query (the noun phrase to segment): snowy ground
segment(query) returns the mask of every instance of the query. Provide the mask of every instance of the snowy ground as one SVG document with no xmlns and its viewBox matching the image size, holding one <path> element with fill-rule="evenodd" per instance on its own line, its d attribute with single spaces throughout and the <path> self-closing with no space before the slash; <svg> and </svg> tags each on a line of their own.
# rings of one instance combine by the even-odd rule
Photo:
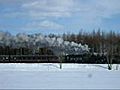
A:
<svg viewBox="0 0 120 90">
<path fill-rule="evenodd" d="M 35 89 L 73 89 L 89 89 L 87 88 L 94 89 L 120 89 L 120 66 L 118 71 L 117 69 L 116 71 L 116 65 L 113 65 L 113 69 L 114 70 L 110 71 L 107 69 L 107 65 L 99 64 L 77 64 L 63 64 L 62 67 L 64 68 L 60 69 L 59 68 L 59 64 L 51 64 L 53 63 L 46 64 L 42 63 L 44 64 L 0 64 L 0 89 L 24 89 L 28 88 Z"/>
</svg>

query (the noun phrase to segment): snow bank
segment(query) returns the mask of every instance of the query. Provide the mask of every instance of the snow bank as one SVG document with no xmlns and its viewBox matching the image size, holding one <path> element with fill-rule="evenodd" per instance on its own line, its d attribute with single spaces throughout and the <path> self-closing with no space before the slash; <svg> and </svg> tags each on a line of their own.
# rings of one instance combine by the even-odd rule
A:
<svg viewBox="0 0 120 90">
<path fill-rule="evenodd" d="M 108 65 L 106 64 L 62 64 L 62 69 L 60 69 L 60 64 L 58 63 L 42 63 L 36 64 L 38 63 L 34 64 L 29 64 L 21 63 L 23 64 L 18 63 L 16 64 L 10 63 L 8 64 L 0 64 L 0 72 L 1 70 L 4 71 L 8 71 L 6 70 L 15 71 L 87 71 L 85 70 L 90 71 L 88 70 L 93 71 L 104 71 L 108 70 Z M 112 67 L 114 68 L 111 70 L 116 70 L 116 66 L 118 65 L 114 64 Z M 120 70 L 120 67 L 118 67 L 118 70 Z"/>
</svg>

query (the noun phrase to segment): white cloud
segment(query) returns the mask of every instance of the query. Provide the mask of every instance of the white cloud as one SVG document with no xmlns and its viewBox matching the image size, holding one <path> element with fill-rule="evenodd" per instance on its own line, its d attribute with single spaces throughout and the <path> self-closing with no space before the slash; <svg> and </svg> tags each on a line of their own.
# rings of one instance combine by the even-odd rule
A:
<svg viewBox="0 0 120 90">
<path fill-rule="evenodd" d="M 24 3 L 22 6 L 22 8 L 26 10 L 27 12 L 28 10 L 30 14 L 34 16 L 46 16 L 44 17 L 49 16 L 59 17 L 63 17 L 67 16 L 66 17 L 74 15 L 74 13 L 80 13 L 82 15 L 91 16 L 91 13 L 95 18 L 95 16 L 108 17 L 109 17 L 114 14 L 120 13 L 120 4 L 119 6 L 120 0 L 89 0 L 85 1 L 81 0 L 35 0 L 35 1 L 27 3 Z"/>
<path fill-rule="evenodd" d="M 49 17 L 67 17 L 71 16 L 71 10 L 73 9 L 75 1 L 74 3 L 74 0 L 60 0 L 62 1 L 58 0 L 35 0 L 34 2 L 26 3 L 25 2 L 22 6 L 23 9 L 29 12 L 31 16 L 35 16 L 36 18 L 36 16 Z"/>
<path fill-rule="evenodd" d="M 43 20 L 45 21 L 37 21 L 29 22 L 23 25 L 17 25 L 11 24 L 7 24 L 1 25 L 0 23 L 0 29 L 3 30 L 14 30 L 27 31 L 40 30 L 64 30 L 65 26 L 64 28 L 64 25 L 60 24 L 59 23 L 47 20 Z"/>
<path fill-rule="evenodd" d="M 22 18 L 22 20 L 26 20 L 27 17 L 27 20 L 31 20 L 31 23 L 25 23 L 28 24 L 22 27 L 27 29 L 29 29 L 28 28 L 32 30 L 34 28 L 38 29 L 43 28 L 43 29 L 46 28 L 56 29 L 63 28 L 63 25 L 58 24 L 56 20 L 56 22 L 52 22 L 52 19 L 56 19 L 58 20 L 62 18 L 64 18 L 64 19 L 69 17 L 69 19 L 73 18 L 71 19 L 77 18 L 77 21 L 73 20 L 75 24 L 74 25 L 79 23 L 79 25 L 83 26 L 83 28 L 87 26 L 94 27 L 92 26 L 100 27 L 97 25 L 100 25 L 106 17 L 107 18 L 111 18 L 114 16 L 112 15 L 120 14 L 120 4 L 119 6 L 120 0 L 13 0 L 13 2 L 11 3 L 13 6 L 14 7 L 10 8 L 9 9 L 9 12 L 6 11 L 0 15 L 0 19 L 7 18 L 5 17 L 10 18 L 12 17 L 13 19 Z M 3 0 L 4 4 L 7 8 L 7 3 L 9 7 L 9 0 Z M 41 20 L 44 22 L 39 22 L 36 20 Z M 12 8 L 16 8 L 15 11 L 10 9 L 14 9 Z M 67 22 L 68 21 L 64 21 L 63 23 Z M 0 1 L 1 4 L 3 2 L 1 1 Z M 71 25 L 70 27 L 72 27 Z M 71 21 L 72 23 L 72 20 Z"/>
<path fill-rule="evenodd" d="M 63 29 L 65 27 L 62 25 L 54 22 L 48 21 L 44 21 L 40 23 L 39 26 L 44 28 L 51 29 Z"/>
<path fill-rule="evenodd" d="M 120 4 L 119 6 L 120 0 L 27 0 L 23 1 L 19 0 L 13 0 L 13 3 L 17 5 L 16 2 L 20 3 L 19 8 L 17 7 L 14 8 L 18 8 L 18 12 L 17 10 L 12 12 L 5 13 L 5 16 L 12 17 L 18 16 L 19 17 L 25 17 L 35 19 L 44 18 L 51 17 L 49 18 L 69 17 L 73 17 L 75 13 L 76 14 L 79 14 L 81 18 L 88 17 L 93 19 L 100 18 L 110 18 L 112 15 L 120 13 Z M 8 4 L 7 1 L 10 1 L 8 0 L 4 0 L 4 2 L 6 1 L 7 4 L 6 5 Z"/>
<path fill-rule="evenodd" d="M 40 30 L 44 30 L 42 29 L 49 30 L 63 30 L 64 28 L 64 26 L 55 22 L 47 20 L 43 20 L 45 21 L 37 22 L 31 22 L 26 24 L 26 25 L 20 28 L 23 30 L 36 30 L 34 29 Z"/>
</svg>

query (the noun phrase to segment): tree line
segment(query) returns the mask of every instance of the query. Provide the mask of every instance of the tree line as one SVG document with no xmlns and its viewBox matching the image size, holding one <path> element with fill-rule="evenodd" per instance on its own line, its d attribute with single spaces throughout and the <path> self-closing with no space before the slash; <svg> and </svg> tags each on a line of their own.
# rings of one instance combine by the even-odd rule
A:
<svg viewBox="0 0 120 90">
<path fill-rule="evenodd" d="M 107 32 L 101 31 L 100 29 L 96 31 L 94 29 L 92 32 L 88 33 L 80 31 L 78 34 L 71 33 L 65 34 L 62 35 L 63 39 L 69 41 L 73 41 L 77 43 L 87 44 L 88 45 L 90 49 L 90 53 L 96 55 L 103 55 L 107 57 L 107 60 L 109 68 L 111 68 L 111 67 L 113 60 L 115 60 L 119 61 L 120 60 L 119 56 L 120 58 L 120 34 L 113 31 Z"/>
<path fill-rule="evenodd" d="M 92 53 L 94 53 L 105 54 L 109 52 L 110 53 L 116 54 L 120 55 L 120 34 L 118 33 L 113 32 L 115 31 L 111 31 L 107 33 L 108 32 L 104 32 L 99 30 L 95 31 L 95 29 L 93 32 L 87 33 L 81 31 L 77 34 L 71 33 L 72 34 L 67 33 L 69 34 L 64 34 L 62 35 L 63 39 L 71 42 L 73 41 L 77 43 L 87 44 L 89 46 L 91 54 Z"/>
</svg>

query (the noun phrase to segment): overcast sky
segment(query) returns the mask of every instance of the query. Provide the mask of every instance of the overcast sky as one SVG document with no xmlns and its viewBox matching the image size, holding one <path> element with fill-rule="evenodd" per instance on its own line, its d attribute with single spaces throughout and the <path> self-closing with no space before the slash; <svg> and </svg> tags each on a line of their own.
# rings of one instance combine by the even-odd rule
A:
<svg viewBox="0 0 120 90">
<path fill-rule="evenodd" d="M 13 34 L 15 34 L 19 32 L 32 33 L 38 33 L 36 32 L 43 33 L 57 33 L 72 32 L 76 33 L 82 29 L 86 32 L 93 31 L 91 30 L 100 28 L 105 31 L 105 30 L 108 31 L 113 30 L 117 32 L 120 32 L 120 0 L 0 0 L 0 31 L 8 31 L 12 33 Z"/>
</svg>

